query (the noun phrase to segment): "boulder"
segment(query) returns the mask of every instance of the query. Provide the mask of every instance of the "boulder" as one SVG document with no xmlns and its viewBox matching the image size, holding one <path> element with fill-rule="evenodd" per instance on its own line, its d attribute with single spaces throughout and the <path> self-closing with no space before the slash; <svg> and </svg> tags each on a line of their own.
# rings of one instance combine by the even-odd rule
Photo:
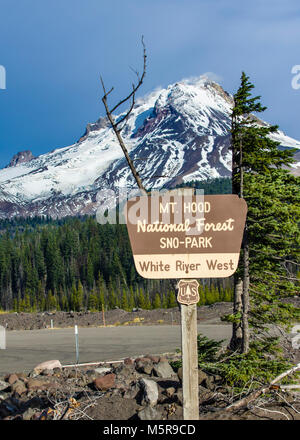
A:
<svg viewBox="0 0 300 440">
<path fill-rule="evenodd" d="M 199 403 L 200 405 L 203 404 L 211 399 L 214 395 L 214 393 L 206 388 L 200 385 L 198 391 L 199 399 Z"/>
<path fill-rule="evenodd" d="M 214 390 L 215 389 L 214 378 L 213 376 L 207 376 L 205 380 L 202 383 L 206 388 L 210 390 Z"/>
<path fill-rule="evenodd" d="M 2 391 L 6 390 L 9 386 L 9 384 L 7 382 L 0 380 L 0 391 Z"/>
<path fill-rule="evenodd" d="M 159 363 L 160 361 L 160 357 L 156 356 L 148 355 L 150 356 L 148 356 L 150 360 L 154 363 Z"/>
<path fill-rule="evenodd" d="M 148 374 L 150 375 L 152 371 L 153 367 L 153 365 L 149 358 L 140 358 L 139 360 L 135 362 L 135 368 L 137 372 Z"/>
<path fill-rule="evenodd" d="M 204 372 L 202 370 L 198 370 L 198 384 L 200 385 L 205 381 L 207 380 L 209 376 Z"/>
<path fill-rule="evenodd" d="M 182 389 L 178 390 L 174 395 L 174 397 L 178 403 L 182 406 L 183 404 L 183 393 Z"/>
<path fill-rule="evenodd" d="M 40 363 L 34 369 L 35 372 L 38 373 L 42 372 L 42 371 L 47 369 L 49 370 L 53 370 L 56 368 L 62 369 L 62 366 L 59 360 L 51 360 Z"/>
<path fill-rule="evenodd" d="M 151 362 L 151 359 L 149 357 L 145 356 L 144 357 L 140 357 L 135 359 L 135 361 L 136 363 L 141 361 L 142 362 Z"/>
<path fill-rule="evenodd" d="M 105 374 L 111 372 L 112 368 L 106 367 L 98 367 L 100 368 L 95 368 L 94 371 L 96 373 L 102 375 L 100 374 Z"/>
<path fill-rule="evenodd" d="M 135 367 L 136 371 L 149 375 L 152 373 L 153 367 L 152 363 L 147 361 L 148 362 L 144 362 L 141 360 L 137 362 Z"/>
<path fill-rule="evenodd" d="M 166 389 L 165 392 L 166 396 L 170 398 L 171 397 L 173 396 L 176 390 L 174 387 L 170 387 Z"/>
<path fill-rule="evenodd" d="M 157 420 L 159 419 L 159 415 L 157 409 L 151 406 L 148 406 L 146 407 L 137 413 L 138 417 L 141 420 Z"/>
<path fill-rule="evenodd" d="M 19 380 L 16 380 L 11 386 L 11 391 L 14 393 L 19 395 L 20 397 L 23 393 L 24 395 L 27 391 L 26 386 L 23 381 Z"/>
<path fill-rule="evenodd" d="M 93 383 L 94 383 L 95 388 L 98 390 L 105 391 L 115 386 L 115 382 L 116 376 L 114 373 L 109 373 L 104 376 L 96 378 Z"/>
<path fill-rule="evenodd" d="M 125 358 L 123 362 L 124 362 L 125 365 L 132 365 L 134 364 L 134 360 L 130 358 Z"/>
<path fill-rule="evenodd" d="M 182 367 L 180 367 L 177 372 L 177 375 L 180 381 L 182 382 L 183 371 Z"/>
<path fill-rule="evenodd" d="M 19 379 L 23 380 L 24 381 L 28 380 L 27 379 L 27 377 L 26 373 L 22 372 L 20 373 L 16 373 Z"/>
<path fill-rule="evenodd" d="M 176 376 L 176 374 L 168 362 L 164 361 L 162 362 L 160 361 L 159 363 L 154 365 L 153 370 L 154 374 L 158 377 L 164 378 L 168 378 L 174 376 Z"/>
<path fill-rule="evenodd" d="M 19 379 L 18 376 L 14 373 L 10 375 L 9 376 L 7 380 L 10 385 L 11 385 L 16 382 Z"/>
<path fill-rule="evenodd" d="M 140 388 L 139 383 L 134 382 L 132 383 L 131 383 L 127 390 L 126 389 L 123 395 L 123 398 L 128 399 L 136 399 L 140 391 Z"/>
<path fill-rule="evenodd" d="M 38 409 L 28 408 L 23 414 L 23 420 L 31 420 L 34 415 L 38 412 Z"/>
<path fill-rule="evenodd" d="M 58 384 L 54 382 L 50 382 L 43 380 L 39 379 L 29 378 L 27 383 L 27 387 L 29 391 L 33 391 L 44 390 L 51 388 L 57 387 L 58 385 Z"/>
<path fill-rule="evenodd" d="M 148 404 L 151 406 L 155 406 L 157 403 L 159 394 L 157 382 L 143 378 L 139 382 L 143 391 L 142 405 L 143 404 Z"/>
</svg>

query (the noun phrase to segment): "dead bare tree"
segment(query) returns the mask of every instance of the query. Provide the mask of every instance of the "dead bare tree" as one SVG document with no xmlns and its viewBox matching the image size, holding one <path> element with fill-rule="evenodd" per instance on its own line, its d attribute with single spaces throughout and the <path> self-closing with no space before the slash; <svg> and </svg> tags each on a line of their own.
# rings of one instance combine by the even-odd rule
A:
<svg viewBox="0 0 300 440">
<path fill-rule="evenodd" d="M 100 77 L 104 94 L 102 98 L 103 103 L 106 111 L 106 114 L 115 134 L 129 166 L 133 176 L 138 186 L 142 193 L 147 194 L 147 192 L 144 186 L 137 170 L 132 160 L 129 155 L 127 148 L 121 135 L 121 130 L 123 129 L 126 122 L 129 116 L 132 111 L 135 104 L 135 98 L 137 90 L 139 89 L 143 82 L 146 74 L 146 58 L 147 60 L 146 50 L 143 37 L 142 36 L 143 56 L 143 72 L 141 76 L 140 76 L 138 71 L 134 71 L 137 77 L 137 84 L 132 83 L 132 91 L 125 98 L 120 100 L 113 108 L 109 109 L 107 100 L 108 96 L 114 89 L 113 86 L 107 93 L 102 77 Z M 131 101 L 130 107 L 126 114 L 121 117 L 117 122 L 112 113 L 120 107 L 120 106 L 129 101 Z"/>
</svg>

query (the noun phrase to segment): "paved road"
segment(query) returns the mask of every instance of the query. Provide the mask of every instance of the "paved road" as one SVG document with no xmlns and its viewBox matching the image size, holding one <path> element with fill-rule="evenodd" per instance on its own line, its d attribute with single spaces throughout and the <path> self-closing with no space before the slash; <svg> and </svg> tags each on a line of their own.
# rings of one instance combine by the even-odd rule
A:
<svg viewBox="0 0 300 440">
<path fill-rule="evenodd" d="M 79 362 L 97 362 L 118 360 L 130 356 L 134 357 L 143 354 L 158 354 L 175 351 L 181 344 L 180 326 L 176 325 L 172 326 L 143 326 L 100 328 L 79 328 Z M 74 328 L 55 329 L 16 331 L 7 331 L 6 336 L 6 350 L 0 350 L 0 373 L 30 371 L 36 365 L 41 362 L 52 359 L 59 359 L 63 365 L 75 363 L 75 349 Z M 224 339 L 229 340 L 231 333 L 231 326 L 222 324 L 203 324 L 198 326 L 198 332 L 217 340 Z"/>
</svg>

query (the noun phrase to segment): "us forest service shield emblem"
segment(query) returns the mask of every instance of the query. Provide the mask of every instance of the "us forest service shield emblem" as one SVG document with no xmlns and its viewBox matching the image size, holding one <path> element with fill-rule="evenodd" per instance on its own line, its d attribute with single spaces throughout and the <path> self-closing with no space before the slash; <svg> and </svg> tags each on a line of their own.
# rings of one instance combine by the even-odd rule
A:
<svg viewBox="0 0 300 440">
<path fill-rule="evenodd" d="M 179 303 L 189 305 L 198 303 L 200 299 L 198 291 L 199 283 L 195 280 L 180 280 L 177 286 L 178 288 L 178 292 L 177 299 Z"/>
</svg>

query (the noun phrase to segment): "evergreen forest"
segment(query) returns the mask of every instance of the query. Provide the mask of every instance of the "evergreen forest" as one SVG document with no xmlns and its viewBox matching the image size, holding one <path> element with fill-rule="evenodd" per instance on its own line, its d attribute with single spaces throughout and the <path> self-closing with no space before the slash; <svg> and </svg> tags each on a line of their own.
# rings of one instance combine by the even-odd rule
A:
<svg viewBox="0 0 300 440">
<path fill-rule="evenodd" d="M 148 280 L 140 277 L 135 270 L 126 225 L 98 224 L 95 217 L 72 217 L 56 220 L 49 217 L 19 218 L 0 220 L 0 305 L 2 310 L 23 312 L 61 310 L 68 311 L 112 309 L 118 307 L 128 311 L 138 307 L 145 309 L 177 307 L 175 291 L 176 280 Z M 232 279 L 200 279 L 200 305 L 223 301 L 233 301 Z M 191 185 L 211 193 L 226 193 L 231 186 L 230 178 L 221 178 L 203 182 L 192 182 Z"/>
</svg>

